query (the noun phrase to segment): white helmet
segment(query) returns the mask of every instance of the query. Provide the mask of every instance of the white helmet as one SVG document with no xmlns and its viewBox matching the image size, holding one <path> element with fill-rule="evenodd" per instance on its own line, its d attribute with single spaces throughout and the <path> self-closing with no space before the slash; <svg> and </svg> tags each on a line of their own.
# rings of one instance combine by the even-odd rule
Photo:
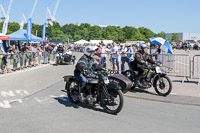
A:
<svg viewBox="0 0 200 133">
<path fill-rule="evenodd" d="M 98 47 L 94 45 L 89 45 L 85 47 L 83 51 L 84 53 L 85 54 L 89 56 L 92 52 L 94 52 L 98 50 Z"/>
<path fill-rule="evenodd" d="M 142 44 L 139 46 L 140 50 L 144 52 L 144 48 L 148 48 L 150 47 L 146 44 Z"/>
</svg>

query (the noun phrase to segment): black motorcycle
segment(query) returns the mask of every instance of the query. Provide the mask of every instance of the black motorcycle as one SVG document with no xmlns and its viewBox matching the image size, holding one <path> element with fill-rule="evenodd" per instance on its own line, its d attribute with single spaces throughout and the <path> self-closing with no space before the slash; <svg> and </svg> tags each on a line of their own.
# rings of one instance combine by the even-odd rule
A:
<svg viewBox="0 0 200 133">
<path fill-rule="evenodd" d="M 155 65 L 148 65 L 148 67 L 140 67 L 143 68 L 144 72 L 143 77 L 140 81 L 142 85 L 143 86 L 138 86 L 135 82 L 135 81 L 137 78 L 139 76 L 137 71 L 128 70 L 123 73 L 123 75 L 124 75 L 130 79 L 133 83 L 132 89 L 135 89 L 133 88 L 138 87 L 142 89 L 148 89 L 152 87 L 154 87 L 155 90 L 157 94 L 161 96 L 165 96 L 169 95 L 172 89 L 172 83 L 170 79 L 166 74 L 162 73 L 160 66 L 157 64 L 153 64 Z"/>
<path fill-rule="evenodd" d="M 77 104 L 80 102 L 82 102 L 87 103 L 91 105 L 100 104 L 101 107 L 108 113 L 112 114 L 116 114 L 120 112 L 123 106 L 124 101 L 123 96 L 121 89 L 121 88 L 118 84 L 109 82 L 108 75 L 109 75 L 109 71 L 104 71 L 104 70 L 96 73 L 95 78 L 93 74 L 93 77 L 88 76 L 87 79 L 86 88 L 81 92 L 80 88 L 81 89 L 79 81 L 76 80 L 74 76 L 65 76 L 64 79 L 65 83 L 66 81 L 66 86 L 65 88 L 69 99 L 72 103 Z"/>
</svg>

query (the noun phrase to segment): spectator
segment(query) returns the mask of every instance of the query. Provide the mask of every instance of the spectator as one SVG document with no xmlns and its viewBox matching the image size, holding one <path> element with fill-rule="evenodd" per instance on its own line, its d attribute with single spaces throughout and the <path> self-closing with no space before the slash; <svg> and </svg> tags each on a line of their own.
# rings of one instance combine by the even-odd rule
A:
<svg viewBox="0 0 200 133">
<path fill-rule="evenodd" d="M 116 70 L 116 68 L 118 64 L 117 65 L 118 53 L 118 48 L 114 42 L 112 44 L 112 48 L 110 50 L 111 58 L 112 60 L 113 70 Z"/>
<path fill-rule="evenodd" d="M 127 52 L 126 50 L 127 57 L 127 61 L 129 68 L 129 70 L 132 70 L 130 63 L 131 62 L 133 61 L 134 57 L 134 51 L 136 51 L 132 48 L 130 43 L 129 43 L 125 46 L 127 46 Z"/>
<path fill-rule="evenodd" d="M 41 60 L 43 51 L 43 45 L 42 45 L 38 47 L 37 46 L 38 59 L 38 64 L 41 64 Z"/>
<path fill-rule="evenodd" d="M 155 48 L 156 50 L 154 54 L 153 52 L 153 56 L 155 56 L 155 59 L 157 62 L 161 62 L 161 57 L 160 53 L 161 53 L 160 45 L 156 45 Z"/>
<path fill-rule="evenodd" d="M 127 54 L 126 53 L 127 49 L 124 44 L 121 44 L 120 47 L 119 52 L 121 55 L 121 60 L 122 64 L 121 62 L 121 69 L 123 73 L 126 69 L 125 66 L 125 65 L 127 58 Z"/>
<path fill-rule="evenodd" d="M 121 68 L 121 64 L 120 66 L 121 62 L 121 55 L 119 54 L 119 50 L 118 52 L 117 65 L 118 73 Z M 117 42 L 118 51 L 120 48 L 120 42 Z"/>
<path fill-rule="evenodd" d="M 0 56 L 2 61 L 1 64 L 1 71 L 3 75 L 5 72 L 7 60 L 6 61 L 7 56 L 6 58 L 7 53 L 5 53 L 2 47 L 2 40 L 0 40 Z"/>
<path fill-rule="evenodd" d="M 13 57 L 14 61 L 13 59 L 13 71 L 16 71 L 17 67 L 18 69 L 19 55 L 19 50 L 18 43 L 17 41 L 13 48 L 13 52 L 14 52 Z"/>
<path fill-rule="evenodd" d="M 6 64 L 7 69 L 7 73 L 12 73 L 10 66 L 12 55 L 14 54 L 13 49 L 12 45 L 11 47 L 10 45 L 8 50 L 7 54 L 8 52 L 7 59 L 7 66 Z"/>
<path fill-rule="evenodd" d="M 102 47 L 100 51 L 101 55 L 101 60 L 100 58 L 101 62 L 101 66 L 105 68 L 107 67 L 107 63 L 106 59 L 107 57 L 107 53 L 109 50 L 109 48 L 108 50 L 104 44 L 101 44 L 101 48 Z"/>
<path fill-rule="evenodd" d="M 32 48 L 32 53 L 33 63 L 34 68 L 35 67 L 37 63 L 37 44 L 34 44 Z"/>
<path fill-rule="evenodd" d="M 48 44 L 45 44 L 44 47 L 44 57 L 43 64 L 47 64 L 48 52 Z"/>
</svg>

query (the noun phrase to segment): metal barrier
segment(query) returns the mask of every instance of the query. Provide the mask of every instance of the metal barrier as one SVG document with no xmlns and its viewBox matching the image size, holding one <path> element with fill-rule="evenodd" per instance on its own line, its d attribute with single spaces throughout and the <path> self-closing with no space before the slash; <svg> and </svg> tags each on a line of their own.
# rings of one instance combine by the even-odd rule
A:
<svg viewBox="0 0 200 133">
<path fill-rule="evenodd" d="M 161 55 L 163 67 L 162 66 L 162 70 L 167 73 L 169 74 L 167 75 L 179 77 L 184 77 L 183 81 L 182 81 L 183 83 L 185 79 L 186 79 L 192 78 L 191 71 L 191 59 L 189 55 L 181 54 L 177 54 L 171 55 L 167 54 L 165 55 Z"/>
<path fill-rule="evenodd" d="M 200 85 L 200 55 L 195 55 L 193 58 L 193 63 L 192 76 L 193 79 L 199 79 L 198 85 L 199 83 Z"/>
</svg>

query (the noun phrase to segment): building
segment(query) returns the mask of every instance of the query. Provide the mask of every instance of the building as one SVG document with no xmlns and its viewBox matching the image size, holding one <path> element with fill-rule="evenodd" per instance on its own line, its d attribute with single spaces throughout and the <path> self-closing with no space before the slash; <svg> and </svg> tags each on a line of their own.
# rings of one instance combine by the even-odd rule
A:
<svg viewBox="0 0 200 133">
<path fill-rule="evenodd" d="M 200 40 L 200 33 L 176 33 L 179 34 L 179 40 Z M 166 38 L 168 39 L 172 39 L 172 33 L 166 33 Z"/>
</svg>

